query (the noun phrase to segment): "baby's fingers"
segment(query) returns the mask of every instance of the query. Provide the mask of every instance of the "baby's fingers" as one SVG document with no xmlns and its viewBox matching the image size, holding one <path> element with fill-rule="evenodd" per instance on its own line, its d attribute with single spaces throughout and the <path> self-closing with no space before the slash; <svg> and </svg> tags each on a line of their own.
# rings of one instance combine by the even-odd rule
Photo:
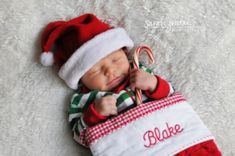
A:
<svg viewBox="0 0 235 156">
<path fill-rule="evenodd" d="M 139 73 L 139 69 L 131 69 L 130 73 L 130 77 L 134 77 Z"/>
<path fill-rule="evenodd" d="M 134 89 L 139 88 L 140 90 L 140 86 L 141 87 L 143 83 L 146 83 L 142 81 L 141 81 L 140 77 L 136 76 L 135 77 L 131 77 L 130 80 L 130 87 L 132 90 L 136 90 Z"/>
<path fill-rule="evenodd" d="M 117 115 L 118 114 L 117 109 L 117 107 L 113 107 L 110 112 L 110 115 Z"/>
</svg>

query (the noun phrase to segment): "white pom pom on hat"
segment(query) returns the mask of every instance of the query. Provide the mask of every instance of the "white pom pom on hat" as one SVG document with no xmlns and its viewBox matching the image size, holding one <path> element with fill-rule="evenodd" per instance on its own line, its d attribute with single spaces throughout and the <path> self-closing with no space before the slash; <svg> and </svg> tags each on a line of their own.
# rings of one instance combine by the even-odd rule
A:
<svg viewBox="0 0 235 156">
<path fill-rule="evenodd" d="M 52 66 L 54 63 L 54 57 L 53 53 L 49 51 L 50 52 L 45 52 L 41 53 L 40 58 L 40 63 L 44 66 Z"/>
</svg>

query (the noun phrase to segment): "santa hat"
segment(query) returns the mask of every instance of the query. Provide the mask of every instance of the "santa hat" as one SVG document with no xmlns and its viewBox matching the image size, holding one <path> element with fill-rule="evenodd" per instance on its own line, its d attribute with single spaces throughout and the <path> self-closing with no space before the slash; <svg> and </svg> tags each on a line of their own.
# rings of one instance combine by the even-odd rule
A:
<svg viewBox="0 0 235 156">
<path fill-rule="evenodd" d="M 114 28 L 98 19 L 95 15 L 91 14 L 85 14 L 83 15 L 68 21 L 58 21 L 50 23 L 47 25 L 42 35 L 41 45 L 43 53 L 41 54 L 40 61 L 44 66 L 49 66 L 55 63 L 61 65 L 59 72 L 59 76 L 64 80 L 69 87 L 73 89 L 77 89 L 80 78 L 95 64 L 100 60 L 109 54 L 116 50 L 124 47 L 131 48 L 133 47 L 133 42 L 127 34 L 123 28 Z"/>
</svg>

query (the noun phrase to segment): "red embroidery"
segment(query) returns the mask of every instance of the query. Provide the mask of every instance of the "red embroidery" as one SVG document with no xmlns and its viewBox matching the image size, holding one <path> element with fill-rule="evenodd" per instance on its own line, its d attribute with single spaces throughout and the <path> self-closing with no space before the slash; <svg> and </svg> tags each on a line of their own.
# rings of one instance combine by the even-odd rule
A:
<svg viewBox="0 0 235 156">
<path fill-rule="evenodd" d="M 143 137 L 144 141 L 148 141 L 148 144 L 145 144 L 143 145 L 147 148 L 154 145 L 158 143 L 156 142 L 160 142 L 164 141 L 164 140 L 169 138 L 182 132 L 183 130 L 179 124 L 175 124 L 174 126 L 169 126 L 167 122 L 166 124 L 166 128 L 161 131 L 158 127 L 156 127 L 152 130 L 149 130 L 144 133 Z"/>
</svg>

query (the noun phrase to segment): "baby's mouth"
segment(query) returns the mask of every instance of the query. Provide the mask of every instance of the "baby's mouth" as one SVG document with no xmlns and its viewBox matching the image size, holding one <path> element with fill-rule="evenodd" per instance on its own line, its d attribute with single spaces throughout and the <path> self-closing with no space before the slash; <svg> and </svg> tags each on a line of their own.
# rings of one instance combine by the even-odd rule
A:
<svg viewBox="0 0 235 156">
<path fill-rule="evenodd" d="M 124 76 L 119 76 L 115 78 L 109 82 L 107 83 L 109 84 L 107 84 L 109 88 L 113 88 L 117 86 L 119 84 L 124 80 Z"/>
</svg>

